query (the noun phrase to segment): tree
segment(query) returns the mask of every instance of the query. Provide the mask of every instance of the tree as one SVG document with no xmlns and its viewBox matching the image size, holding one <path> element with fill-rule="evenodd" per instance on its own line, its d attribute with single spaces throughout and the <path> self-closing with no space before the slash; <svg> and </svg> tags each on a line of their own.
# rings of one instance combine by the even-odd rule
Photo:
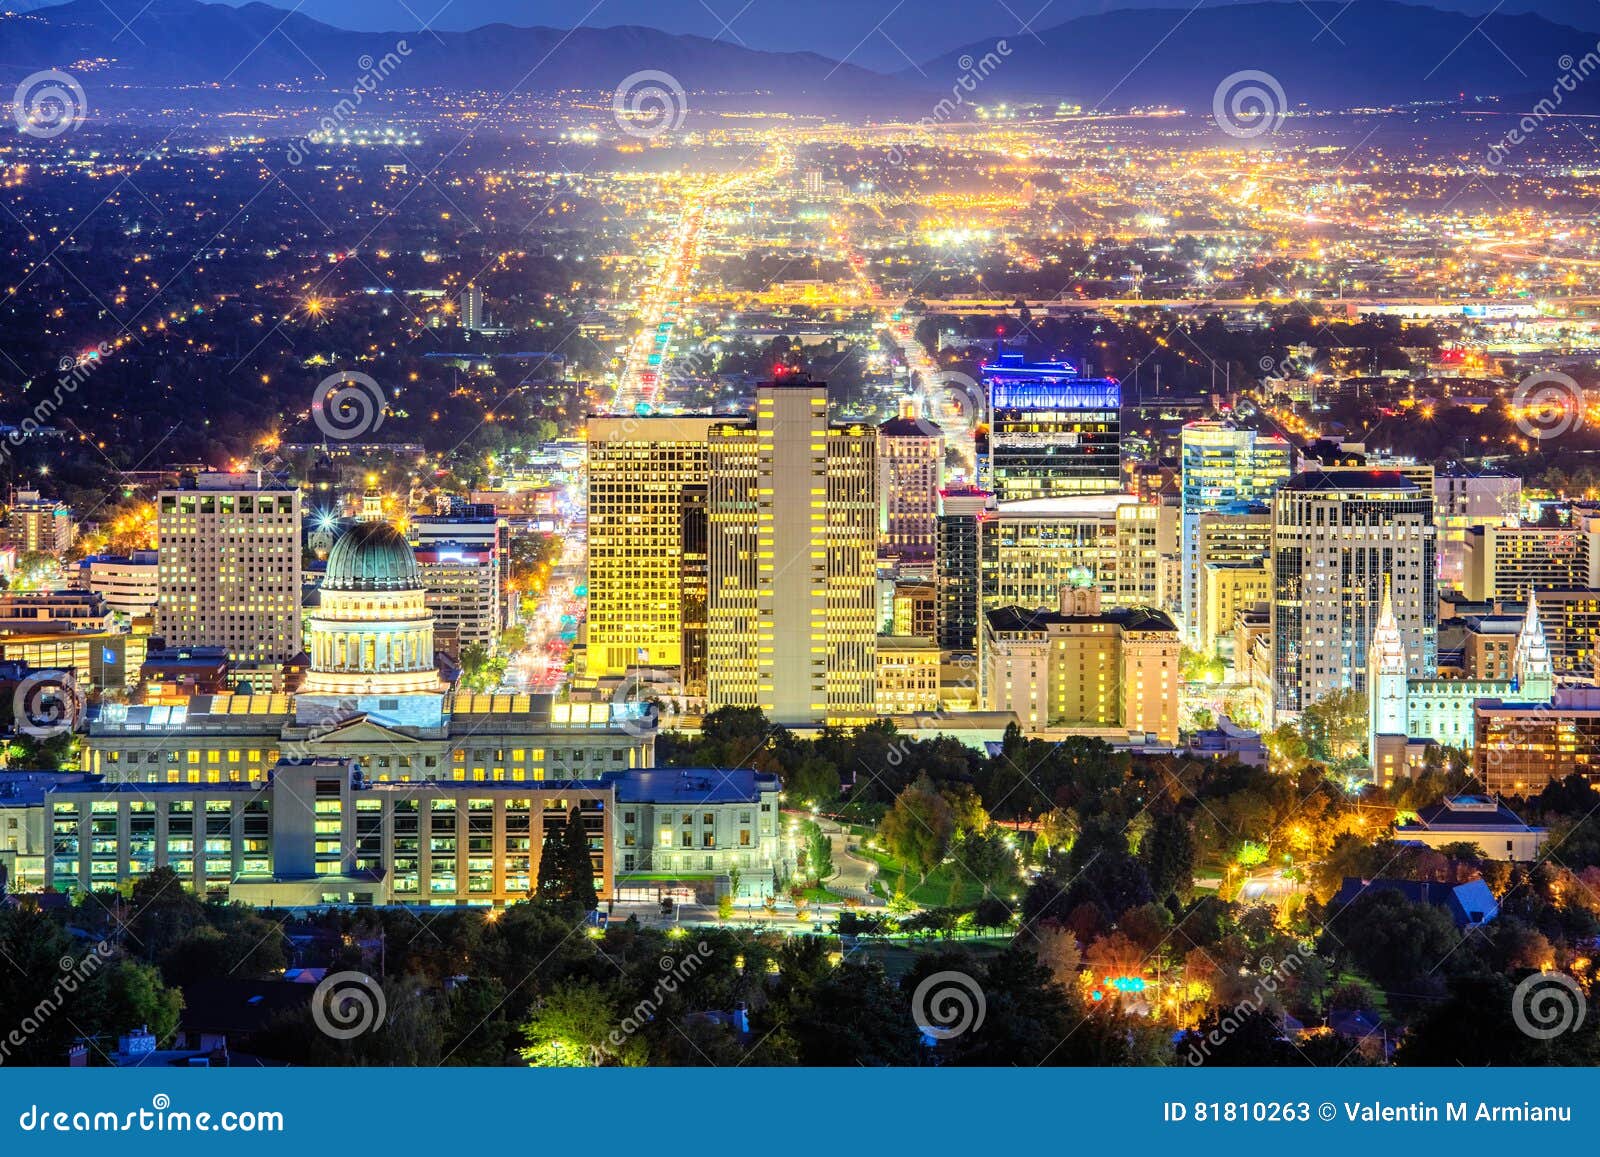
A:
<svg viewBox="0 0 1600 1157">
<path fill-rule="evenodd" d="M 482 692 L 491 691 L 500 684 L 507 667 L 507 661 L 504 656 L 494 655 L 480 643 L 469 643 L 462 648 L 460 658 L 463 682 L 471 691 Z"/>
<path fill-rule="evenodd" d="M 1364 751 L 1368 721 L 1368 703 L 1365 694 L 1353 688 L 1339 688 L 1327 693 L 1305 708 L 1300 721 L 1302 735 L 1312 758 L 1328 761 L 1337 761 L 1358 757 Z"/>
<path fill-rule="evenodd" d="M 1449 961 L 1461 938 L 1449 916 L 1439 906 L 1413 902 L 1394 889 L 1377 888 L 1368 890 L 1340 909 L 1330 920 L 1321 946 L 1323 953 L 1349 960 L 1386 990 L 1409 993 L 1419 993 L 1442 964 Z"/>
<path fill-rule="evenodd" d="M 801 825 L 801 832 L 805 846 L 806 868 L 807 875 L 815 883 L 820 885 L 834 874 L 831 839 L 817 822 L 808 820 Z"/>
<path fill-rule="evenodd" d="M 540 859 L 536 890 L 540 899 L 574 903 L 586 912 L 594 909 L 598 901 L 593 878 L 593 869 L 587 835 L 579 809 L 573 808 L 569 813 L 565 823 L 559 827 L 552 825 L 546 828 Z"/>
<path fill-rule="evenodd" d="M 155 967 L 132 960 L 122 960 L 109 972 L 106 989 L 106 1019 L 108 1028 L 118 1032 L 128 1031 L 137 1027 L 146 1027 L 158 1042 L 169 1042 L 176 1031 L 184 1003 L 181 991 L 165 987 L 160 973 Z"/>
<path fill-rule="evenodd" d="M 585 912 L 591 911 L 597 907 L 598 897 L 594 882 L 594 872 L 588 835 L 579 809 L 575 807 L 569 813 L 563 832 L 563 852 L 571 891 L 570 897 Z"/>
<path fill-rule="evenodd" d="M 880 825 L 879 834 L 895 857 L 917 870 L 922 881 L 947 855 L 956 828 L 954 810 L 925 775 L 897 795 L 893 806 Z"/>
<path fill-rule="evenodd" d="M 641 1064 L 644 1042 L 636 1036 L 627 1037 L 620 1046 L 616 1042 L 624 1017 L 611 989 L 589 981 L 576 980 L 557 984 L 537 1002 L 519 1032 L 530 1043 L 519 1052 L 531 1067 L 598 1067 L 610 1064 Z"/>
</svg>

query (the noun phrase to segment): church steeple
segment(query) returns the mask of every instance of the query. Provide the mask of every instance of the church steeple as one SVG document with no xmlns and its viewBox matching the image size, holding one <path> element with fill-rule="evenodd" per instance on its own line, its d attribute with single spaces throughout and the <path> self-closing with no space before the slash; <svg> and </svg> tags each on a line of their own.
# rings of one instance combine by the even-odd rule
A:
<svg viewBox="0 0 1600 1157">
<path fill-rule="evenodd" d="M 1553 695 L 1554 683 L 1553 663 L 1548 643 L 1539 617 L 1536 594 L 1530 587 L 1526 613 L 1512 658 L 1512 674 L 1516 684 L 1519 698 L 1525 702 L 1548 702 Z"/>
<path fill-rule="evenodd" d="M 1374 782 L 1387 785 L 1405 772 L 1409 739 L 1409 721 L 1407 653 L 1394 610 L 1390 582 L 1386 575 L 1380 614 L 1368 650 L 1367 691 L 1369 702 L 1368 755 L 1372 765 Z"/>
<path fill-rule="evenodd" d="M 1378 620 L 1372 641 L 1369 662 L 1372 670 L 1379 674 L 1394 674 L 1405 675 L 1407 670 L 1406 650 L 1394 610 L 1390 580 L 1385 575 L 1383 599 Z"/>
</svg>

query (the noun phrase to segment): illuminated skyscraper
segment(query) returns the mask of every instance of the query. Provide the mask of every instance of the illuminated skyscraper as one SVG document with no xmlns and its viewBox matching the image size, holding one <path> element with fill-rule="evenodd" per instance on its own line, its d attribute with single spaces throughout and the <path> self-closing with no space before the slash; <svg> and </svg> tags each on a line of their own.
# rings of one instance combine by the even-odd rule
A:
<svg viewBox="0 0 1600 1157">
<path fill-rule="evenodd" d="M 588 422 L 589 554 L 586 672 L 589 677 L 615 677 L 637 666 L 679 667 L 684 666 L 685 600 L 691 588 L 704 588 L 704 579 L 685 574 L 685 546 L 687 490 L 707 485 L 711 428 L 723 421 L 706 417 L 596 417 Z M 691 563 L 703 567 L 704 543 Z"/>
<path fill-rule="evenodd" d="M 880 545 L 882 555 L 908 563 L 931 563 L 935 552 L 935 523 L 938 512 L 938 494 L 943 482 L 944 438 L 940 428 L 918 414 L 915 400 L 905 400 L 898 416 L 878 426 Z"/>
<path fill-rule="evenodd" d="M 1182 627 L 1187 645 L 1198 646 L 1202 634 L 1201 563 L 1199 555 L 1199 519 L 1206 512 L 1220 511 L 1240 502 L 1266 502 L 1292 471 L 1293 448 L 1283 438 L 1233 426 L 1230 422 L 1203 421 L 1190 423 L 1183 428 L 1181 453 Z"/>
<path fill-rule="evenodd" d="M 1274 498 L 1273 560 L 1274 578 L 1273 625 L 1275 711 L 1298 712 L 1327 693 L 1342 688 L 1364 690 L 1368 673 L 1368 646 L 1376 635 L 1387 582 L 1391 593 L 1393 617 L 1405 650 L 1407 675 L 1432 674 L 1436 667 L 1437 597 L 1435 587 L 1436 534 L 1432 493 L 1395 472 L 1352 467 L 1302 472 L 1282 484 Z"/>
<path fill-rule="evenodd" d="M 300 618 L 302 575 L 300 549 L 301 513 L 299 490 L 265 480 L 260 474 L 201 473 L 183 488 L 161 491 L 157 498 L 159 567 L 156 633 L 171 647 L 223 647 L 233 662 L 272 662 L 291 658 L 302 649 Z"/>
<path fill-rule="evenodd" d="M 1077 495 L 1121 492 L 1120 427 L 1121 388 L 1115 380 L 1081 378 L 1073 367 L 1062 362 L 1027 363 L 1020 353 L 999 353 L 997 361 L 981 368 L 990 411 L 986 453 L 982 452 L 991 489 L 1000 503 Z"/>
<path fill-rule="evenodd" d="M 708 707 L 759 707 L 772 722 L 793 726 L 868 722 L 873 718 L 876 622 L 877 432 L 872 426 L 831 424 L 825 385 L 796 377 L 758 386 L 754 422 L 721 422 L 712 427 L 708 503 L 709 540 Z"/>
</svg>

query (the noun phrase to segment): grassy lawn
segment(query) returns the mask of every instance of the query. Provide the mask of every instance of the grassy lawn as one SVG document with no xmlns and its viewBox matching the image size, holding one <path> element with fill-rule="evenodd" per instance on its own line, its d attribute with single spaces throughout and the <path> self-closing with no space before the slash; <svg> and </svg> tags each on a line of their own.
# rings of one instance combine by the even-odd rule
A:
<svg viewBox="0 0 1600 1157">
<path fill-rule="evenodd" d="M 958 949 L 969 953 L 981 962 L 998 954 L 1010 941 L 1010 937 L 970 939 L 944 941 L 935 939 L 921 945 L 902 942 L 866 942 L 851 956 L 852 960 L 873 960 L 881 965 L 891 980 L 898 980 L 911 970 L 919 956 Z"/>
<path fill-rule="evenodd" d="M 804 889 L 803 894 L 806 900 L 814 904 L 839 904 L 845 901 L 846 897 L 823 887 L 812 887 Z"/>
<path fill-rule="evenodd" d="M 857 854 L 878 864 L 879 872 L 873 884 L 874 891 L 884 899 L 891 899 L 897 884 L 904 875 L 907 898 L 922 907 L 972 906 L 984 898 L 984 888 L 968 874 L 952 864 L 941 865 L 929 874 L 927 880 L 919 884 L 917 873 L 905 867 L 885 852 L 862 847 Z"/>
</svg>

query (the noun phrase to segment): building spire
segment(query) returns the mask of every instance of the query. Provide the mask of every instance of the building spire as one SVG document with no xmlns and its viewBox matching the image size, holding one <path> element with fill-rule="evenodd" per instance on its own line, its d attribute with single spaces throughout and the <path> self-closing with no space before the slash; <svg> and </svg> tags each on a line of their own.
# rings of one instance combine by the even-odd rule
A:
<svg viewBox="0 0 1600 1157">
<path fill-rule="evenodd" d="M 1526 613 L 1513 655 L 1512 672 L 1520 691 L 1525 695 L 1548 697 L 1553 683 L 1553 663 L 1549 647 L 1538 612 L 1536 594 L 1530 585 Z"/>
<path fill-rule="evenodd" d="M 1407 669 L 1406 651 L 1393 606 L 1390 576 L 1385 575 L 1383 600 L 1372 642 L 1372 652 L 1376 674 L 1405 674 Z"/>
</svg>

